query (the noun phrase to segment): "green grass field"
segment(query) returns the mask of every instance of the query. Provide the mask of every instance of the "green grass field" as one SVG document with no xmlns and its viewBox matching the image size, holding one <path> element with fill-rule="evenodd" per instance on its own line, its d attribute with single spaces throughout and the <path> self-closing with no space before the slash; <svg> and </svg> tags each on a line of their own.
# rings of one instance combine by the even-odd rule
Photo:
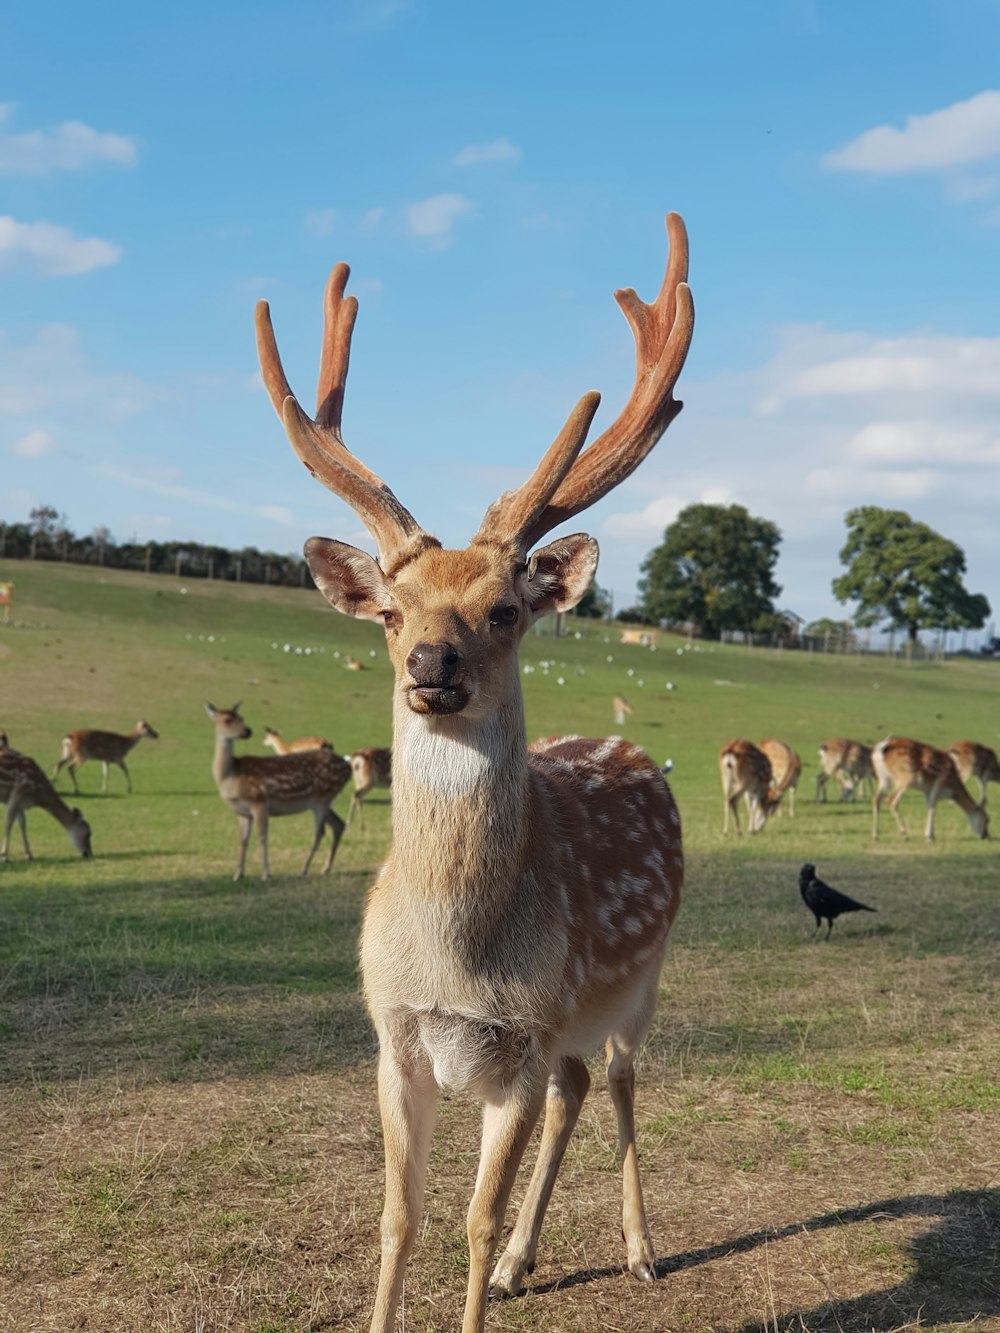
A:
<svg viewBox="0 0 1000 1333">
<path fill-rule="evenodd" d="M 356 945 L 363 895 L 388 844 L 390 794 L 372 793 L 364 831 L 352 824 L 330 876 L 297 877 L 312 831 L 308 816 L 272 824 L 272 881 L 262 885 L 253 844 L 247 880 L 234 885 L 237 822 L 217 797 L 211 775 L 212 730 L 202 704 L 240 701 L 258 740 L 266 724 L 292 735 L 323 733 L 342 751 L 390 743 L 390 671 L 380 629 L 336 615 L 313 593 L 7 562 L 0 577 L 15 581 L 15 624 L 0 630 L 1 727 L 50 771 L 66 729 L 88 725 L 126 731 L 142 716 L 161 733 L 131 754 L 132 797 L 115 769 L 104 797 L 98 764 L 82 769 L 78 799 L 64 773 L 58 788 L 93 824 L 94 861 L 78 861 L 58 824 L 36 810 L 28 815 L 36 862 L 25 863 L 16 834 L 0 877 L 0 1067 L 4 1190 L 0 1191 L 0 1330 L 236 1330 L 259 1333 L 366 1327 L 376 1274 L 382 1162 L 373 1077 L 373 1039 L 357 992 Z M 923 799 L 902 801 L 912 841 L 902 844 L 889 817 L 873 846 L 869 805 L 813 803 L 817 744 L 835 734 L 873 742 L 891 731 L 943 745 L 962 738 L 1000 742 L 1000 668 L 970 661 L 915 666 L 661 640 L 658 650 L 619 645 L 613 628 L 572 622 L 567 638 L 528 635 L 522 653 L 529 735 L 610 732 L 616 691 L 635 705 L 624 732 L 674 768 L 671 779 L 682 813 L 689 871 L 657 1014 L 639 1069 L 639 1145 L 661 1281 L 644 1288 L 623 1273 L 613 1116 L 597 1077 L 551 1207 L 529 1295 L 490 1309 L 489 1328 L 544 1330 L 884 1330 L 1000 1327 L 998 859 L 994 843 L 976 841 L 957 807 L 940 807 L 936 844 L 922 842 Z M 444 1330 L 459 1324 L 465 1277 L 464 1213 L 476 1171 L 478 1110 L 463 1098 L 442 1098 L 423 1235 L 406 1279 L 406 1329 Z M 805 759 L 796 818 L 774 817 L 759 837 L 724 841 L 716 752 L 725 739 L 772 734 L 789 741 Z M 824 878 L 880 911 L 840 919 L 829 943 L 816 942 L 796 885 L 802 861 L 815 861 Z M 362 673 L 342 668 L 348 652 L 366 663 Z"/>
</svg>

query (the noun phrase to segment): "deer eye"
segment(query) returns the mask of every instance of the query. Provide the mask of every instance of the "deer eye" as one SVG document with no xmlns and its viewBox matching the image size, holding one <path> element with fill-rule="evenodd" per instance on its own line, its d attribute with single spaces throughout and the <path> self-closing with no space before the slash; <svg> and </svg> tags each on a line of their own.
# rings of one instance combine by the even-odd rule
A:
<svg viewBox="0 0 1000 1333">
<path fill-rule="evenodd" d="M 397 610 L 390 608 L 381 612 L 384 623 L 387 630 L 399 630 L 402 626 L 402 617 Z"/>
<path fill-rule="evenodd" d="M 491 626 L 511 626 L 517 623 L 518 617 L 518 607 L 511 605 L 502 605 L 493 608 L 489 614 L 489 622 Z"/>
</svg>

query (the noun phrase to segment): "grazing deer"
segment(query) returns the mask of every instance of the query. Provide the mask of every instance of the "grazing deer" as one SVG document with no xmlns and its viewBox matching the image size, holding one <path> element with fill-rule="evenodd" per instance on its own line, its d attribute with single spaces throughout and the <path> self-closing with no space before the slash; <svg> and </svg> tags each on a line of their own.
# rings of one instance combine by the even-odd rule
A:
<svg viewBox="0 0 1000 1333">
<path fill-rule="evenodd" d="M 364 748 L 353 752 L 350 757 L 354 788 L 352 799 L 346 822 L 349 827 L 356 807 L 358 811 L 361 827 L 364 828 L 363 799 L 373 788 L 392 788 L 392 748 Z"/>
<path fill-rule="evenodd" d="M 924 838 L 933 841 L 936 804 L 942 798 L 954 800 L 965 813 L 973 831 L 980 839 L 988 838 L 988 818 L 984 801 L 977 805 L 967 791 L 951 756 L 946 752 L 911 739 L 891 737 L 874 746 L 872 760 L 878 786 L 873 801 L 873 838 L 877 839 L 879 812 L 884 797 L 889 794 L 888 806 L 896 821 L 901 837 L 909 837 L 897 808 L 903 794 L 912 787 L 924 794 L 928 810 Z"/>
<path fill-rule="evenodd" d="M 1000 783 L 1000 763 L 994 750 L 987 746 L 970 741 L 958 741 L 948 748 L 948 752 L 956 766 L 963 783 L 968 784 L 974 776 L 980 785 L 981 804 L 985 807 L 987 798 L 987 784 L 991 781 Z"/>
<path fill-rule="evenodd" d="M 380 1045 L 378 1084 L 387 1166 L 380 1275 L 371 1329 L 387 1333 L 395 1326 L 406 1261 L 418 1234 L 437 1088 L 465 1089 L 484 1103 L 481 1157 L 467 1222 L 470 1263 L 463 1332 L 483 1333 L 487 1295 L 515 1295 L 534 1266 L 538 1235 L 560 1163 L 590 1081 L 584 1057 L 603 1039 L 623 1165 L 623 1229 L 630 1271 L 652 1279 L 656 1259 L 642 1200 L 634 1133 L 634 1061 L 655 1004 L 667 937 L 679 904 L 683 867 L 679 814 L 659 769 L 640 749 L 623 740 L 555 739 L 527 747 L 518 655 L 522 636 L 539 616 L 572 609 L 591 584 L 599 554 L 594 539 L 579 533 L 536 547 L 543 535 L 600 499 L 636 468 L 681 408 L 671 395 L 694 327 L 683 223 L 670 214 L 671 254 L 661 291 L 651 306 L 629 289 L 615 294 L 637 341 L 636 381 L 623 413 L 581 454 L 600 397 L 587 393 L 526 483 L 494 501 L 468 548 L 450 551 L 422 529 L 385 484 L 346 448 L 340 431 L 344 390 L 357 301 L 343 296 L 348 267 L 338 264 L 328 281 L 316 418 L 310 419 L 293 397 L 279 359 L 266 302 L 257 306 L 258 345 L 264 382 L 295 450 L 310 472 L 353 507 L 376 541 L 378 559 L 333 539 L 311 538 L 304 549 L 314 581 L 337 610 L 384 623 L 393 672 L 393 845 L 367 901 L 360 949 L 364 990 Z M 543 1106 L 545 1113 L 538 1160 L 508 1246 L 490 1272 L 518 1165 Z"/>
<path fill-rule="evenodd" d="M 334 749 L 332 742 L 322 737 L 303 737 L 290 742 L 285 742 L 279 731 L 270 727 L 265 727 L 264 735 L 261 742 L 264 746 L 272 749 L 277 755 L 285 755 L 319 749 Z"/>
<path fill-rule="evenodd" d="M 790 818 L 795 816 L 795 795 L 802 768 L 801 758 L 794 749 L 779 739 L 768 737 L 758 741 L 758 748 L 767 758 L 771 766 L 772 774 L 772 786 L 768 795 L 769 813 L 776 811 L 780 814 L 783 799 L 787 793 Z"/>
<path fill-rule="evenodd" d="M 773 782 L 771 764 L 766 755 L 749 740 L 737 739 L 725 744 L 720 750 L 719 761 L 724 797 L 724 835 L 728 835 L 730 812 L 734 820 L 737 835 L 741 834 L 738 807 L 739 798 L 743 796 L 747 805 L 749 833 L 762 831 L 773 808 L 769 800 Z"/>
<path fill-rule="evenodd" d="M 128 793 L 132 792 L 132 782 L 124 759 L 143 737 L 158 739 L 158 734 L 148 722 L 140 720 L 129 734 L 125 735 L 101 730 L 83 729 L 72 731 L 62 738 L 62 756 L 53 769 L 52 776 L 54 781 L 64 766 L 68 765 L 74 792 L 79 792 L 75 774 L 87 760 L 99 760 L 102 765 L 102 793 L 106 794 L 108 786 L 109 765 L 113 763 L 122 770 L 126 778 Z"/>
<path fill-rule="evenodd" d="M 874 771 L 872 767 L 872 750 L 860 742 L 844 738 L 830 738 L 819 747 L 820 770 L 816 780 L 816 801 L 826 801 L 826 784 L 830 778 L 836 776 L 841 786 L 841 800 L 855 799 L 859 787 L 874 784 Z"/>
<path fill-rule="evenodd" d="M 315 837 L 301 874 L 305 877 L 327 826 L 331 831 L 331 847 L 323 873 L 329 872 L 346 824 L 330 807 L 350 777 L 350 764 L 330 748 L 319 748 L 283 756 L 234 756 L 232 742 L 251 738 L 252 731 L 239 714 L 240 703 L 229 709 L 218 709 L 208 702 L 205 709 L 215 725 L 216 741 L 212 771 L 220 796 L 238 816 L 240 827 L 239 863 L 233 880 L 242 879 L 252 825 L 256 826 L 260 845 L 263 880 L 269 877 L 268 830 L 269 818 L 312 811 L 315 823 Z"/>
<path fill-rule="evenodd" d="M 633 707 L 623 695 L 615 695 L 613 702 L 614 723 L 619 727 L 625 725 L 626 715 L 633 715 L 635 711 Z"/>
<path fill-rule="evenodd" d="M 26 859 L 33 859 L 27 835 L 25 812 L 33 807 L 43 809 L 59 822 L 66 831 L 75 850 L 84 858 L 92 857 L 91 829 L 79 809 L 68 807 L 59 796 L 49 779 L 34 759 L 5 745 L 0 751 L 0 803 L 6 804 L 6 819 L 0 859 L 8 861 L 10 832 L 15 822 L 20 826 Z"/>
</svg>

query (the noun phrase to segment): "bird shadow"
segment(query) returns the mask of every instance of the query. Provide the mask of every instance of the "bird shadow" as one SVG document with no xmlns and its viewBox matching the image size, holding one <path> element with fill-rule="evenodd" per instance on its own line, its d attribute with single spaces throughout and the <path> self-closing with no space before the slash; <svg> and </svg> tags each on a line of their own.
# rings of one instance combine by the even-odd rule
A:
<svg viewBox="0 0 1000 1333">
<path fill-rule="evenodd" d="M 766 1322 L 749 1321 L 738 1326 L 715 1325 L 715 1333 L 775 1333 L 776 1329 L 810 1328 L 811 1333 L 859 1333 L 863 1330 L 979 1319 L 1000 1314 L 1000 1189 L 991 1188 L 934 1195 L 921 1194 L 880 1200 L 811 1217 L 780 1228 L 761 1228 L 730 1240 L 660 1258 L 654 1271 L 657 1279 L 711 1264 L 804 1234 L 915 1217 L 935 1218 L 934 1224 L 905 1244 L 912 1267 L 904 1281 L 862 1295 L 839 1299 L 834 1292 L 820 1305 L 782 1313 Z M 625 1271 L 623 1265 L 582 1270 L 530 1288 L 538 1295 L 617 1277 Z"/>
</svg>

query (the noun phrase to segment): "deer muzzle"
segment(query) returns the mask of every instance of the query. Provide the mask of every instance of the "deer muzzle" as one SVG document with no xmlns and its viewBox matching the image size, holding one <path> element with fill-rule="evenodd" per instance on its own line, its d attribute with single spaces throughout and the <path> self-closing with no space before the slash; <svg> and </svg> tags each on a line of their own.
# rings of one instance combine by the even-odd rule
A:
<svg viewBox="0 0 1000 1333">
<path fill-rule="evenodd" d="M 469 700 L 469 691 L 462 681 L 462 659 L 457 649 L 449 642 L 421 642 L 414 646 L 406 660 L 406 668 L 410 678 L 406 696 L 408 705 L 415 713 L 446 715 L 463 711 Z"/>
</svg>

